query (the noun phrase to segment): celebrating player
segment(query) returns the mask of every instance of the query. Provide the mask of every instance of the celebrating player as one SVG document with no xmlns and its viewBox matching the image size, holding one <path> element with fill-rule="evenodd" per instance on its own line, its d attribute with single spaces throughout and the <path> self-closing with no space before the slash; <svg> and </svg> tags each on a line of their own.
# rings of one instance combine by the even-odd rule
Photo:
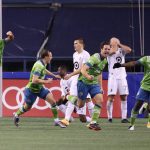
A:
<svg viewBox="0 0 150 150">
<path fill-rule="evenodd" d="M 114 64 L 114 67 L 113 68 L 127 67 L 131 67 L 137 65 L 142 65 L 144 68 L 144 76 L 142 82 L 141 80 L 141 85 L 136 96 L 136 100 L 137 100 L 131 112 L 131 124 L 128 129 L 130 130 L 134 130 L 135 120 L 139 112 L 139 110 L 145 101 L 146 102 L 148 103 L 148 119 L 147 128 L 150 128 L 150 56 L 146 56 L 136 61 L 132 61 L 127 63 L 122 64 L 118 63 Z"/>
<path fill-rule="evenodd" d="M 49 90 L 44 87 L 43 84 L 51 84 L 52 80 L 52 79 L 49 78 L 45 80 L 45 75 L 51 75 L 51 71 L 50 73 L 46 68 L 46 65 L 49 64 L 52 58 L 52 54 L 51 52 L 47 50 L 43 50 L 41 54 L 41 59 L 35 62 L 35 63 L 32 68 L 29 81 L 26 87 L 24 93 L 25 99 L 25 104 L 15 113 L 14 114 L 14 123 L 17 127 L 19 124 L 19 116 L 30 110 L 35 101 L 37 97 L 39 97 L 45 100 L 49 103 L 50 103 L 52 112 L 54 117 L 54 120 L 55 124 L 59 125 L 60 127 L 64 127 L 61 123 L 58 118 L 58 113 L 55 100 L 52 94 Z"/>
<path fill-rule="evenodd" d="M 4 39 L 0 39 L 0 67 L 2 65 L 2 61 L 3 51 L 5 44 L 6 44 L 14 39 L 14 36 L 12 32 L 10 31 L 9 31 L 5 34 L 8 36 Z"/>
<path fill-rule="evenodd" d="M 88 61 L 84 64 L 81 70 L 81 72 L 78 83 L 78 98 L 79 96 L 78 104 L 79 108 L 83 107 L 85 103 L 85 99 L 86 99 L 88 92 L 91 96 L 91 99 L 92 97 L 95 101 L 95 104 L 92 116 L 92 119 L 89 125 L 88 124 L 89 129 L 98 130 L 96 131 L 101 130 L 101 129 L 98 123 L 97 122 L 100 115 L 101 107 L 103 99 L 103 97 L 102 92 L 103 94 L 102 85 L 102 76 L 101 74 L 104 68 L 107 63 L 107 59 L 106 58 L 108 55 L 110 50 L 110 46 L 108 42 L 103 42 L 101 45 L 101 49 L 100 54 L 98 53 L 96 53 L 90 57 Z"/>
</svg>

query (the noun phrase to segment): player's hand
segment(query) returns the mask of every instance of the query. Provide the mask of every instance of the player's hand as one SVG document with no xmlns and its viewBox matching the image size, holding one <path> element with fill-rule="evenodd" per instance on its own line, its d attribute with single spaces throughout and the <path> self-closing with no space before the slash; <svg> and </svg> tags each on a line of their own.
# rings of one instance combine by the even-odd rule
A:
<svg viewBox="0 0 150 150">
<path fill-rule="evenodd" d="M 121 66 L 121 64 L 119 63 L 115 63 L 113 67 L 113 69 L 118 68 L 122 67 Z"/>
<path fill-rule="evenodd" d="M 14 33 L 13 35 L 12 31 L 8 31 L 6 34 L 8 39 L 11 40 L 15 39 L 14 38 Z"/>
<path fill-rule="evenodd" d="M 71 78 L 71 76 L 72 75 L 68 74 L 64 77 L 65 80 L 69 80 L 67 79 Z"/>
<path fill-rule="evenodd" d="M 90 75 L 89 76 L 88 74 L 87 79 L 92 81 L 94 78 L 94 76 Z"/>
<path fill-rule="evenodd" d="M 52 83 L 53 79 L 51 78 L 47 78 L 49 79 L 45 80 L 47 84 L 50 83 Z"/>
</svg>

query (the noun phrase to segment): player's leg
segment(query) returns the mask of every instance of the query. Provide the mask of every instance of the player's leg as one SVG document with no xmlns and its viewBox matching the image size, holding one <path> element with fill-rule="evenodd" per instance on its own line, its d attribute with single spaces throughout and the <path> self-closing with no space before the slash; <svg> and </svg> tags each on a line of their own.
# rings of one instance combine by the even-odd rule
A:
<svg viewBox="0 0 150 150">
<path fill-rule="evenodd" d="M 149 102 L 148 102 L 147 111 L 148 111 L 148 122 L 147 122 L 147 128 L 150 128 L 150 96 L 149 96 Z M 150 95 L 150 94 L 149 94 Z"/>
<path fill-rule="evenodd" d="M 109 77 L 108 80 L 108 98 L 106 106 L 107 106 L 107 112 L 108 120 L 111 124 L 112 120 L 113 116 L 112 117 L 113 109 L 113 104 L 114 98 L 117 93 L 118 86 L 117 83 L 116 79 L 112 77 Z"/>
<path fill-rule="evenodd" d="M 89 128 L 95 130 L 101 130 L 100 125 L 99 127 L 98 121 L 100 114 L 102 106 L 103 99 L 103 95 L 101 94 L 102 92 L 99 85 L 92 85 L 88 88 L 90 88 L 90 91 L 89 92 L 91 96 L 95 101 L 95 103 L 92 116 L 91 121 L 89 125 Z"/>
<path fill-rule="evenodd" d="M 47 89 L 45 88 L 43 88 L 39 91 L 41 92 L 38 94 L 39 97 L 47 101 L 51 106 L 51 110 L 53 114 L 54 122 L 54 124 L 59 126 L 63 128 L 66 127 L 62 125 L 58 117 L 58 110 L 55 99 L 54 98 L 52 94 L 53 93 L 49 93 L 51 92 Z"/>
<path fill-rule="evenodd" d="M 90 117 L 91 117 L 93 112 L 94 106 L 93 101 L 92 103 L 92 99 L 87 96 L 86 103 Z M 89 95 L 89 94 L 88 93 L 88 95 Z"/>
<path fill-rule="evenodd" d="M 139 110 L 143 104 L 145 100 L 146 100 L 150 97 L 147 96 L 149 96 L 147 91 L 144 90 L 140 88 L 136 96 L 137 101 L 134 106 L 131 112 L 131 114 L 130 125 L 128 129 L 130 130 L 134 130 L 135 121 L 137 116 L 139 112 Z"/>
<path fill-rule="evenodd" d="M 124 79 L 118 80 L 118 90 L 120 95 L 121 103 L 121 116 L 122 114 L 121 118 L 122 118 L 121 122 L 124 123 L 129 123 L 129 121 L 127 119 L 127 95 L 129 94 L 127 82 L 127 81 L 125 77 Z"/>
<path fill-rule="evenodd" d="M 70 87 L 70 95 L 67 96 L 68 102 L 67 108 L 66 109 L 65 118 L 62 120 L 61 121 L 64 125 L 68 126 L 69 125 L 69 121 L 73 112 L 75 107 L 75 103 L 76 103 L 78 98 L 77 97 L 77 80 L 73 80 Z"/>
<path fill-rule="evenodd" d="M 139 111 L 139 114 L 144 114 L 148 109 L 148 103 L 146 102 L 144 102 Z"/>
<path fill-rule="evenodd" d="M 23 106 L 17 110 L 14 114 L 14 123 L 17 127 L 19 124 L 19 116 L 30 110 L 37 97 L 37 95 L 29 90 L 27 87 L 24 91 L 24 100 L 25 102 Z"/>
</svg>

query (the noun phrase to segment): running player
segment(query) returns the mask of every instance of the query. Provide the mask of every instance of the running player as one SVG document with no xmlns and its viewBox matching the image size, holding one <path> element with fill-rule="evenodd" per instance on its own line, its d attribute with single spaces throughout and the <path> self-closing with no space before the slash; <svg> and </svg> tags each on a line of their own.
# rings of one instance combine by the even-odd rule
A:
<svg viewBox="0 0 150 150">
<path fill-rule="evenodd" d="M 52 54 L 51 52 L 47 50 L 43 50 L 41 54 L 41 59 L 35 62 L 35 63 L 32 68 L 29 81 L 25 89 L 24 93 L 25 99 L 25 103 L 18 111 L 14 113 L 14 123 L 17 127 L 19 124 L 19 119 L 20 115 L 21 115 L 28 111 L 32 108 L 32 106 L 36 100 L 37 97 L 39 97 L 45 100 L 49 103 L 50 103 L 52 112 L 54 117 L 54 120 L 55 124 L 59 125 L 60 127 L 64 127 L 61 123 L 58 118 L 58 113 L 55 100 L 53 96 L 48 89 L 47 89 L 42 85 L 45 84 L 51 84 L 52 80 L 53 79 L 47 78 L 49 79 L 45 79 L 45 75 L 51 75 L 51 71 L 50 73 L 46 68 L 46 65 L 49 64 L 52 58 Z"/>
<path fill-rule="evenodd" d="M 125 54 L 129 53 L 131 52 L 131 48 L 127 46 L 120 43 L 119 39 L 115 38 L 111 38 L 110 42 L 111 48 L 110 55 L 107 57 L 108 61 L 108 69 L 109 73 L 108 80 L 108 93 L 107 110 L 108 120 L 111 124 L 112 120 L 113 116 L 112 117 L 113 107 L 113 103 L 115 95 L 116 95 L 118 91 L 120 96 L 121 102 L 121 118 L 122 118 L 121 122 L 124 123 L 129 123 L 129 121 L 127 119 L 127 95 L 129 94 L 128 90 L 128 86 L 126 78 L 126 72 L 125 68 L 112 69 L 114 68 L 113 67 L 114 63 L 118 62 L 122 64 L 123 63 L 125 63 Z"/>
<path fill-rule="evenodd" d="M 77 95 L 77 83 L 79 75 L 79 74 L 81 70 L 82 65 L 89 59 L 90 55 L 87 51 L 84 50 L 84 42 L 82 38 L 79 38 L 74 40 L 74 50 L 76 51 L 73 55 L 74 70 L 75 71 L 71 73 L 66 76 L 65 79 L 73 78 L 72 79 L 72 81 L 70 87 L 70 95 L 68 95 L 68 101 L 69 99 L 65 115 L 65 118 L 62 120 L 61 121 L 65 126 L 69 125 L 69 120 L 74 109 L 75 105 L 76 102 L 78 98 Z"/>
<path fill-rule="evenodd" d="M 99 118 L 102 105 L 103 97 L 102 92 L 103 94 L 102 85 L 102 76 L 101 74 L 104 68 L 107 63 L 107 61 L 106 57 L 108 56 L 110 49 L 110 47 L 109 42 L 103 42 L 101 45 L 101 49 L 100 53 L 96 53 L 90 57 L 88 61 L 84 64 L 81 70 L 81 72 L 78 83 L 78 98 L 79 96 L 78 104 L 79 108 L 83 107 L 85 103 L 85 100 L 88 94 L 88 92 L 91 96 L 91 98 L 95 100 L 95 104 L 92 116 L 92 119 L 89 125 L 88 124 L 89 129 L 92 129 L 97 131 L 101 129 L 98 123 L 98 118 Z"/>
<path fill-rule="evenodd" d="M 122 64 L 118 63 L 114 64 L 114 67 L 113 68 L 127 67 L 131 67 L 137 65 L 142 65 L 144 68 L 144 76 L 142 82 L 141 80 L 141 85 L 138 92 L 136 96 L 136 100 L 137 100 L 131 112 L 131 124 L 128 129 L 130 130 L 134 130 L 135 120 L 139 112 L 139 110 L 145 101 L 146 102 L 148 103 L 148 119 L 147 128 L 150 128 L 150 56 L 145 56 L 140 59 L 136 61 L 132 61 L 127 63 Z"/>
</svg>

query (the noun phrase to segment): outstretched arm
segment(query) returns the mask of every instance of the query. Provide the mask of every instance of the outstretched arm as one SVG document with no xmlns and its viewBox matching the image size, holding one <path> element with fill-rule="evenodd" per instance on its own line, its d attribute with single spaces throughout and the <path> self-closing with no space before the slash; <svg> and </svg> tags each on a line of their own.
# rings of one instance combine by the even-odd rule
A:
<svg viewBox="0 0 150 150">
<path fill-rule="evenodd" d="M 132 62 L 124 63 L 125 64 L 116 63 L 114 64 L 113 69 L 123 67 L 132 67 L 140 63 L 137 61 L 130 61 Z"/>
</svg>

